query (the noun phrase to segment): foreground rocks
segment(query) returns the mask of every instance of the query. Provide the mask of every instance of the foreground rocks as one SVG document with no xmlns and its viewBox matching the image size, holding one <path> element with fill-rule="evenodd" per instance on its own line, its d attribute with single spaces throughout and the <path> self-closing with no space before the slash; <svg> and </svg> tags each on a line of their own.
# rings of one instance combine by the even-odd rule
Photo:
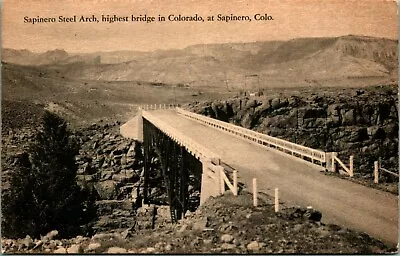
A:
<svg viewBox="0 0 400 256">
<path fill-rule="evenodd" d="M 29 238 L 14 240 L 2 239 L 2 246 L 3 252 L 12 253 L 134 253 L 146 254 L 161 253 L 165 254 L 188 253 L 234 253 L 245 254 L 249 253 L 272 254 L 301 254 L 305 253 L 318 254 L 342 253 L 347 254 L 360 253 L 365 254 L 394 252 L 396 248 L 389 248 L 382 243 L 363 233 L 359 233 L 334 225 L 327 225 L 314 218 L 309 218 L 318 211 L 293 207 L 284 207 L 279 213 L 275 213 L 273 208 L 272 199 L 268 198 L 264 201 L 260 201 L 260 206 L 253 208 L 251 194 L 244 193 L 236 197 L 228 193 L 222 197 L 212 198 L 197 210 L 193 212 L 187 212 L 186 217 L 174 225 L 167 220 L 156 222 L 156 229 L 141 229 L 137 228 L 122 230 L 118 232 L 103 232 L 90 237 L 78 236 L 74 238 L 58 240 L 54 235 L 51 240 L 43 238 L 34 240 Z M 140 210 L 144 216 L 154 210 L 153 206 L 147 206 Z M 168 212 L 166 208 L 161 211 Z"/>
</svg>

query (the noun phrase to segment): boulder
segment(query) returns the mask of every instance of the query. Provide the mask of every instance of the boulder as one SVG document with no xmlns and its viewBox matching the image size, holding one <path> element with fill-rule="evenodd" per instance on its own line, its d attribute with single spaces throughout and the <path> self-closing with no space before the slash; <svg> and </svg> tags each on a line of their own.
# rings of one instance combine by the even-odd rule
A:
<svg viewBox="0 0 400 256">
<path fill-rule="evenodd" d="M 264 102 L 263 104 L 255 108 L 255 115 L 261 115 L 269 110 L 270 105 L 269 104 L 269 103 Z"/>
<path fill-rule="evenodd" d="M 137 145 L 136 144 L 135 142 L 132 142 L 127 152 L 126 156 L 133 158 L 134 158 L 136 154 L 136 150 L 135 150 Z"/>
<path fill-rule="evenodd" d="M 117 182 L 116 182 L 112 180 L 107 180 L 105 181 L 97 182 L 94 186 L 95 189 L 102 200 L 108 200 L 116 198 L 118 195 L 118 191 Z"/>
<path fill-rule="evenodd" d="M 315 119 L 316 118 L 325 118 L 327 115 L 327 111 L 325 109 L 321 108 L 305 108 L 303 111 L 303 118 L 306 119 L 311 118 Z"/>
<path fill-rule="evenodd" d="M 280 100 L 279 98 L 275 98 L 270 100 L 270 105 L 272 109 L 276 109 L 280 107 Z"/>
<path fill-rule="evenodd" d="M 257 101 L 258 100 L 248 100 L 245 105 L 245 109 L 249 109 L 253 108 L 253 109 L 255 108 L 259 105 Z"/>
<path fill-rule="evenodd" d="M 229 234 L 225 234 L 221 236 L 221 241 L 224 243 L 232 243 L 232 242 L 234 239 L 235 238 L 231 235 Z"/>
<path fill-rule="evenodd" d="M 151 254 L 155 253 L 156 249 L 153 247 L 150 247 L 146 248 L 145 254 L 146 253 L 147 254 Z"/>
<path fill-rule="evenodd" d="M 372 126 L 367 128 L 367 134 L 373 138 L 374 139 L 384 139 L 386 134 L 385 130 L 382 127 L 378 126 Z"/>
<path fill-rule="evenodd" d="M 249 112 L 247 112 L 243 118 L 240 123 L 242 127 L 250 129 L 252 126 L 253 121 L 254 123 L 253 118 L 253 114 Z"/>
<path fill-rule="evenodd" d="M 121 143 L 112 151 L 112 152 L 114 156 L 119 155 L 126 154 L 128 151 L 131 145 L 130 146 L 131 142 L 129 141 L 125 141 Z"/>
<path fill-rule="evenodd" d="M 119 173 L 112 176 L 112 180 L 113 180 L 120 183 L 126 183 L 130 182 L 134 183 L 138 181 L 140 177 L 134 171 L 134 170 L 129 169 L 131 170 L 123 170 Z"/>
<path fill-rule="evenodd" d="M 42 238 L 41 240 L 45 242 L 47 242 L 54 239 L 58 234 L 58 231 L 57 230 L 53 230 L 49 232 L 43 237 Z"/>
<path fill-rule="evenodd" d="M 208 217 L 201 217 L 203 218 L 198 218 L 194 221 L 193 225 L 193 229 L 195 230 L 199 230 L 202 231 L 207 227 L 209 222 Z"/>
<path fill-rule="evenodd" d="M 117 247 L 110 247 L 106 252 L 106 253 L 111 254 L 123 254 L 127 253 L 127 250 L 125 248 Z"/>
<path fill-rule="evenodd" d="M 72 245 L 67 249 L 67 253 L 70 254 L 79 254 L 83 253 L 83 249 L 82 249 L 81 245 L 78 244 L 74 244 Z"/>
<path fill-rule="evenodd" d="M 381 128 L 384 130 L 387 137 L 397 136 L 399 132 L 399 128 L 398 123 L 394 123 L 392 124 L 386 125 Z"/>
<path fill-rule="evenodd" d="M 89 244 L 87 248 L 87 251 L 94 251 L 101 247 L 101 244 L 97 242 L 93 242 Z"/>
<path fill-rule="evenodd" d="M 66 254 L 67 252 L 67 250 L 63 247 L 61 246 L 59 247 L 55 250 L 52 252 L 55 254 Z"/>
<path fill-rule="evenodd" d="M 213 102 L 211 105 L 212 110 L 214 113 L 215 118 L 222 121 L 228 121 L 231 114 L 233 113 L 229 113 L 231 109 L 227 106 L 226 102 Z"/>
<path fill-rule="evenodd" d="M 291 96 L 288 100 L 288 105 L 291 107 L 298 107 L 302 105 L 303 101 L 297 96 Z"/>
<path fill-rule="evenodd" d="M 330 104 L 327 109 L 327 112 L 328 116 L 339 116 L 340 114 L 340 112 L 343 107 L 343 105 L 341 104 Z"/>
<path fill-rule="evenodd" d="M 355 124 L 355 120 L 356 120 L 355 116 L 355 112 L 354 109 L 349 109 L 347 110 L 343 109 L 341 110 L 342 120 L 342 124 L 345 125 L 351 125 Z"/>
<path fill-rule="evenodd" d="M 120 209 L 124 210 L 133 211 L 133 207 L 134 201 L 130 200 L 100 200 L 95 202 L 96 207 L 98 216 L 106 215 L 108 214 L 112 214 L 115 208 L 116 209 Z"/>
<path fill-rule="evenodd" d="M 246 248 L 250 251 L 259 251 L 261 248 L 260 244 L 256 241 L 253 241 L 247 245 Z"/>
<path fill-rule="evenodd" d="M 31 248 L 35 245 L 32 238 L 28 235 L 21 241 L 21 245 L 22 243 L 25 247 L 25 248 L 29 249 Z"/>
<path fill-rule="evenodd" d="M 368 137 L 367 129 L 362 127 L 349 127 L 346 132 L 347 134 L 346 138 L 343 139 L 343 142 L 360 142 L 365 140 L 369 138 Z"/>
<path fill-rule="evenodd" d="M 221 249 L 226 250 L 231 250 L 236 248 L 236 245 L 234 244 L 228 243 L 224 243 L 221 245 Z"/>
<path fill-rule="evenodd" d="M 308 215 L 308 219 L 311 221 L 318 222 L 321 220 L 322 216 L 321 212 L 320 212 L 316 210 L 310 209 L 312 210 L 308 210 L 305 215 L 307 217 Z"/>
<path fill-rule="evenodd" d="M 235 99 L 231 101 L 230 102 L 231 109 L 233 114 L 235 114 L 241 110 L 242 106 L 242 99 Z"/>
</svg>

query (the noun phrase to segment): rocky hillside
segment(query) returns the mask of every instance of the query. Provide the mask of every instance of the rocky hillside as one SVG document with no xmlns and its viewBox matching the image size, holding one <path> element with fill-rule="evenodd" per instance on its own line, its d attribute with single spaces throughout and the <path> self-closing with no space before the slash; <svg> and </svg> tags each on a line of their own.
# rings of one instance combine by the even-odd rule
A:
<svg viewBox="0 0 400 256">
<path fill-rule="evenodd" d="M 333 89 L 320 91 L 303 89 L 296 94 L 286 94 L 280 93 L 258 96 L 239 97 L 221 101 L 212 101 L 200 102 L 188 105 L 189 110 L 221 120 L 229 122 L 273 136 L 285 139 L 303 145 L 328 152 L 339 152 L 340 158 L 347 161 L 350 154 L 355 154 L 355 172 L 361 176 L 372 180 L 373 162 L 381 158 L 383 167 L 398 173 L 398 109 L 397 88 L 388 86 L 363 89 Z M 396 181 L 392 176 L 383 174 L 383 180 L 390 181 Z"/>
<path fill-rule="evenodd" d="M 294 39 L 280 44 L 273 48 L 269 47 L 262 48 L 256 55 L 246 63 L 253 68 L 260 71 L 267 68 L 270 65 L 282 63 L 294 63 L 300 59 L 307 63 L 312 61 L 314 64 L 313 68 L 316 72 L 325 69 L 328 76 L 334 69 L 338 71 L 348 69 L 347 65 L 358 65 L 359 67 L 354 66 L 353 71 L 358 70 L 362 72 L 361 66 L 365 67 L 364 72 L 371 71 L 378 67 L 384 72 L 396 72 L 397 63 L 397 42 L 393 40 L 354 36 L 344 36 L 335 38 L 323 38 L 313 39 L 309 38 L 299 39 Z M 343 67 L 333 66 L 332 65 L 336 59 L 341 59 Z M 324 66 L 319 65 L 320 62 L 326 62 Z M 304 71 L 312 67 L 303 67 Z M 345 75 L 357 75 L 355 74 L 342 74 Z M 291 69 L 288 65 L 287 70 Z M 379 70 L 374 71 L 379 72 Z"/>
<path fill-rule="evenodd" d="M 141 144 L 133 140 L 124 138 L 119 133 L 119 121 L 111 123 L 100 122 L 74 130 L 72 137 L 80 146 L 79 154 L 75 157 L 78 166 L 77 183 L 83 188 L 89 191 L 96 205 L 98 218 L 89 225 L 88 234 L 117 231 L 135 225 L 146 227 L 152 227 L 151 222 L 145 215 L 141 221 L 137 209 L 142 205 L 143 181 L 143 156 Z M 26 125 L 17 129 L 10 129 L 2 137 L 2 191 L 7 190 L 9 186 L 9 175 L 14 169 L 19 158 L 24 155 L 29 145 L 34 139 L 35 129 Z M 166 192 L 159 169 L 157 157 L 153 157 L 151 167 L 153 171 L 150 175 L 149 188 L 149 200 L 154 203 L 165 204 L 166 198 Z"/>
<path fill-rule="evenodd" d="M 80 236 L 69 240 L 57 238 L 57 232 L 53 231 L 40 239 L 33 239 L 29 237 L 17 240 L 2 239 L 2 252 L 15 253 L 129 253 L 153 254 L 157 253 L 170 254 L 213 253 L 245 254 L 249 253 L 272 254 L 355 254 L 376 254 L 394 252 L 395 248 L 390 248 L 365 234 L 352 231 L 336 225 L 328 225 L 320 222 L 321 214 L 313 209 L 308 209 L 285 207 L 279 213 L 274 212 L 271 198 L 267 198 L 257 207 L 253 207 L 251 195 L 246 192 L 236 197 L 229 194 L 216 198 L 212 198 L 194 212 L 188 212 L 184 218 L 176 224 L 171 224 L 165 216 L 166 209 L 162 207 L 148 206 L 140 208 L 138 216 L 152 218 L 156 228 L 140 226 L 140 217 L 136 225 L 126 226 L 119 232 L 106 232 L 98 233 L 90 237 Z"/>
</svg>

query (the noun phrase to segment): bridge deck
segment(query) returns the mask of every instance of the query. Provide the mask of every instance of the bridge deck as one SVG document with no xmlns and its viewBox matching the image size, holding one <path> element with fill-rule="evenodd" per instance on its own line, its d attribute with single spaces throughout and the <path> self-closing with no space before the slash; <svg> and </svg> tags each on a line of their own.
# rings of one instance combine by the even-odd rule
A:
<svg viewBox="0 0 400 256">
<path fill-rule="evenodd" d="M 279 188 L 281 200 L 291 204 L 303 206 L 310 206 L 322 212 L 323 216 L 322 222 L 333 223 L 368 233 L 375 237 L 393 245 L 398 243 L 398 201 L 395 195 L 356 184 L 352 182 L 335 177 L 325 175 L 313 167 L 300 161 L 289 158 L 274 150 L 264 148 L 226 133 L 201 124 L 183 117 L 172 110 L 157 110 L 152 113 L 185 135 L 219 155 L 222 160 L 238 170 L 239 182 L 243 182 L 247 187 L 251 189 L 253 178 L 257 178 L 257 185 L 260 192 L 273 195 L 274 188 Z"/>
</svg>

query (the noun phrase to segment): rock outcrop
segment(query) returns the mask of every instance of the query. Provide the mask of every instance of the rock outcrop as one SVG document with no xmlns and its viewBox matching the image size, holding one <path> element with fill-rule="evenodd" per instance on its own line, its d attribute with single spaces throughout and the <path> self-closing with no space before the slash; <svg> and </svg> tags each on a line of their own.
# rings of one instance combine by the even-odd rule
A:
<svg viewBox="0 0 400 256">
<path fill-rule="evenodd" d="M 237 125 L 273 136 L 281 138 L 303 145 L 328 152 L 339 152 L 339 156 L 347 159 L 351 153 L 355 155 L 355 163 L 357 172 L 372 175 L 373 162 L 381 158 L 383 166 L 396 172 L 398 164 L 398 103 L 396 87 L 375 87 L 362 89 L 332 90 L 308 92 L 298 95 L 272 95 L 245 97 L 238 97 L 223 101 L 205 102 L 199 102 L 186 106 L 189 110 L 224 121 L 230 122 Z M 394 180 L 389 176 L 384 176 L 387 181 Z"/>
<path fill-rule="evenodd" d="M 141 144 L 133 140 L 124 138 L 114 131 L 118 124 L 111 125 L 107 124 L 104 125 L 94 124 L 89 127 L 81 130 L 75 133 L 81 145 L 80 153 L 76 157 L 76 161 L 79 167 L 77 178 L 80 183 L 84 186 L 88 186 L 96 191 L 99 200 L 119 200 L 137 197 L 131 193 L 136 192 L 135 188 L 139 186 L 143 163 Z"/>
</svg>

